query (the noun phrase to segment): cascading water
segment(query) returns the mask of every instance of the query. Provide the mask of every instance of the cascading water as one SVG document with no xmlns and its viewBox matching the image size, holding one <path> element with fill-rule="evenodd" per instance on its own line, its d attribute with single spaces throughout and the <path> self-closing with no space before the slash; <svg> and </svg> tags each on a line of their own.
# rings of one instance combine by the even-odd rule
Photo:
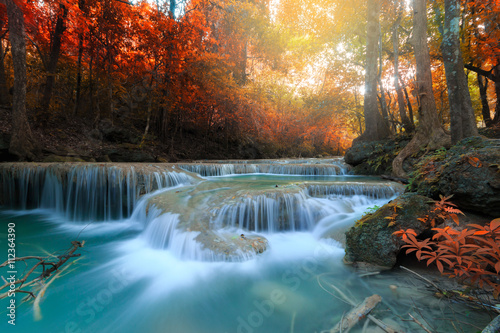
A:
<svg viewBox="0 0 500 333">
<path fill-rule="evenodd" d="M 51 164 L 49 165 L 28 167 L 17 169 L 16 165 L 2 168 L 0 181 L 2 192 L 0 196 L 5 207 L 24 210 L 37 208 L 53 210 L 72 221 L 119 220 L 130 216 L 140 196 L 155 190 L 194 182 L 194 178 L 182 172 L 156 170 L 137 173 L 133 167 L 126 168 L 102 165 L 79 165 L 75 166 Z"/>
<path fill-rule="evenodd" d="M 18 256 L 55 252 L 66 248 L 77 236 L 86 242 L 83 253 L 47 290 L 36 311 L 30 303 L 21 304 L 22 295 L 17 294 L 17 332 L 118 332 L 122 333 L 205 332 L 310 332 L 328 330 L 351 308 L 321 289 L 331 284 L 342 290 L 357 303 L 376 292 L 384 298 L 382 313 L 395 312 L 389 320 L 409 332 L 419 327 L 398 319 L 416 305 L 426 309 L 424 317 L 446 316 L 440 304 L 427 301 L 430 292 L 405 288 L 402 277 L 391 275 L 361 279 L 343 266 L 342 232 L 372 206 L 381 206 L 403 191 L 402 186 L 372 178 L 317 173 L 318 168 L 330 163 L 338 171 L 342 160 L 304 160 L 231 162 L 224 172 L 191 170 L 208 178 L 203 179 L 180 170 L 176 165 L 53 165 L 25 166 L 3 165 L 0 174 L 0 200 L 8 211 L 0 213 L 0 222 L 16 224 Z M 48 213 L 63 216 L 71 228 L 60 228 L 62 222 L 52 223 L 46 210 L 42 215 L 38 210 L 15 215 L 12 210 L 28 210 L 34 208 L 49 209 Z M 279 175 L 237 172 L 258 167 L 283 173 Z M 94 221 L 91 226 L 68 223 L 71 221 Z M 400 285 L 398 296 L 389 288 L 389 284 Z M 449 326 L 444 320 L 440 325 L 445 332 Z M 358 333 L 364 329 L 360 326 L 350 332 Z M 1 321 L 2 332 L 7 321 Z M 224 177 L 210 177 L 213 173 Z M 225 163 L 209 162 L 221 166 Z"/>
<path fill-rule="evenodd" d="M 250 163 L 247 161 L 232 161 L 229 163 L 222 161 L 208 161 L 201 163 L 179 164 L 179 167 L 185 170 L 199 174 L 204 177 L 209 176 L 222 176 L 240 174 L 270 174 L 287 175 L 320 176 L 346 175 L 350 167 L 344 163 L 342 159 L 326 159 L 322 160 L 312 159 L 308 160 L 283 160 L 275 161 L 267 160 L 253 161 Z"/>
</svg>

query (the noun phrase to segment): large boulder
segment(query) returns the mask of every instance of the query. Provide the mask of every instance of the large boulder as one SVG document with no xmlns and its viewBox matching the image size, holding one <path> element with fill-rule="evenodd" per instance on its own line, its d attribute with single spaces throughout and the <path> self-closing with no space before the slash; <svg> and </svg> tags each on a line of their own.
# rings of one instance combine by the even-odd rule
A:
<svg viewBox="0 0 500 333">
<path fill-rule="evenodd" d="M 401 239 L 393 234 L 397 230 L 410 228 L 415 230 L 417 234 L 421 233 L 428 227 L 416 218 L 430 214 L 432 199 L 413 193 L 406 193 L 385 205 L 372 214 L 365 215 L 351 228 L 346 233 L 346 254 L 344 260 L 347 264 L 358 263 L 366 263 L 388 269 L 392 268 L 396 263 L 397 256 L 403 243 Z"/>
<path fill-rule="evenodd" d="M 353 143 L 353 146 L 346 151 L 345 156 L 345 162 L 353 166 L 353 173 L 357 174 L 370 175 L 390 174 L 392 170 L 392 162 L 401 150 L 403 148 L 407 145 L 410 140 L 410 137 L 406 135 L 401 135 L 387 140 L 370 142 L 360 141 Z M 405 169 L 408 170 L 411 163 L 410 161 L 404 165 Z"/>
<path fill-rule="evenodd" d="M 472 137 L 463 140 L 449 150 L 440 150 L 422 160 L 413 174 L 410 190 L 438 200 L 440 194 L 446 196 L 453 195 L 452 201 L 462 209 L 473 211 L 495 217 L 500 216 L 500 139 L 488 139 L 480 137 Z"/>
</svg>

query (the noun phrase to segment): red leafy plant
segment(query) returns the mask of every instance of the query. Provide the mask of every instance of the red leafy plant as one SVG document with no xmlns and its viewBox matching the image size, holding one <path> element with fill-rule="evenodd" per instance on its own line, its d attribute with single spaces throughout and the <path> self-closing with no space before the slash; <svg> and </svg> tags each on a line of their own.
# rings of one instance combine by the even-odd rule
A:
<svg viewBox="0 0 500 333">
<path fill-rule="evenodd" d="M 472 224 L 460 231 L 450 227 L 436 228 L 436 219 L 451 218 L 458 224 L 458 213 L 464 214 L 452 204 L 446 201 L 450 198 L 442 197 L 440 201 L 436 202 L 435 208 L 429 215 L 419 220 L 430 224 L 436 233 L 430 238 L 419 240 L 415 231 L 411 229 L 395 231 L 395 235 L 401 237 L 406 244 L 401 247 L 407 249 L 406 254 L 414 252 L 419 261 L 427 260 L 427 265 L 435 263 L 440 272 L 452 278 L 456 277 L 468 281 L 472 284 L 484 288 L 488 285 L 493 288 L 493 296 L 498 299 L 500 292 L 500 285 L 497 280 L 500 272 L 500 218 L 495 219 L 484 226 Z"/>
</svg>

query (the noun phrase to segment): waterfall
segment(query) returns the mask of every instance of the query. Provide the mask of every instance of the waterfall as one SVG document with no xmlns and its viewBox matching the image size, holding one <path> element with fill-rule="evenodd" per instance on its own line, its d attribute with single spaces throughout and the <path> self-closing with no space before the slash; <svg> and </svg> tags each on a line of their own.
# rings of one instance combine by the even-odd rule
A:
<svg viewBox="0 0 500 333">
<path fill-rule="evenodd" d="M 241 202 L 224 206 L 211 212 L 214 216 L 210 222 L 215 228 L 230 227 L 243 229 L 258 232 L 266 231 L 267 232 L 289 231 L 310 230 L 314 226 L 315 217 L 319 212 L 314 212 L 306 202 L 307 198 L 303 192 L 293 194 L 283 193 L 273 193 L 246 198 Z"/>
<path fill-rule="evenodd" d="M 19 167 L 14 164 L 8 166 L 3 166 L 0 176 L 2 205 L 10 209 L 34 209 L 38 208 L 54 210 L 70 221 L 118 220 L 130 216 L 140 196 L 155 190 L 168 187 L 192 183 L 194 179 L 186 173 L 139 167 L 138 173 L 133 166 L 125 167 L 86 164 L 78 165 L 55 164 L 27 166 Z"/>
<path fill-rule="evenodd" d="M 68 221 L 110 221 L 128 219 L 143 226 L 140 238 L 153 249 L 165 250 L 181 260 L 212 261 L 241 261 L 251 259 L 267 248 L 267 240 L 260 233 L 270 237 L 274 234 L 304 232 L 311 233 L 319 238 L 342 224 L 347 225 L 368 207 L 385 203 L 404 189 L 401 185 L 368 179 L 360 182 L 351 181 L 348 177 L 333 177 L 321 182 L 308 180 L 310 176 L 333 176 L 346 173 L 348 169 L 344 167 L 342 159 L 322 160 L 266 160 L 225 163 L 137 164 L 19 164 L 13 163 L 0 165 L 0 202 L 5 208 L 26 210 L 39 208 L 53 211 Z M 185 170 L 205 176 L 221 176 L 235 174 L 269 174 L 268 176 L 252 177 L 213 178 L 203 181 L 194 174 L 188 174 Z M 168 189 L 179 185 L 191 185 L 173 190 Z M 292 179 L 278 175 L 298 175 Z"/>
<path fill-rule="evenodd" d="M 307 190 L 309 195 L 313 197 L 324 197 L 328 198 L 335 197 L 340 197 L 362 195 L 372 199 L 388 199 L 396 195 L 398 195 L 404 192 L 404 186 L 396 183 L 352 183 L 341 184 L 329 184 L 325 185 L 319 184 L 307 184 Z"/>
<path fill-rule="evenodd" d="M 242 162 L 234 164 L 214 163 L 201 163 L 179 164 L 179 167 L 187 171 L 197 173 L 204 177 L 211 176 L 221 176 L 241 174 L 268 174 L 291 175 L 314 176 L 326 176 L 345 175 L 349 172 L 349 167 L 341 162 L 337 162 L 334 164 L 317 164 L 309 163 L 299 164 L 283 162 L 284 163 L 244 163 Z"/>
<path fill-rule="evenodd" d="M 178 214 L 164 213 L 153 219 L 147 226 L 142 236 L 152 248 L 169 250 L 173 255 L 180 259 L 186 260 L 205 261 L 211 262 L 222 261 L 230 261 L 234 262 L 245 261 L 255 257 L 256 253 L 252 251 L 245 251 L 236 248 L 231 254 L 226 251 L 213 251 L 209 249 L 196 239 L 200 235 L 201 231 L 187 231 L 180 227 L 180 219 Z M 223 243 L 228 242 L 223 233 L 216 232 L 212 232 L 211 235 L 216 243 Z"/>
</svg>

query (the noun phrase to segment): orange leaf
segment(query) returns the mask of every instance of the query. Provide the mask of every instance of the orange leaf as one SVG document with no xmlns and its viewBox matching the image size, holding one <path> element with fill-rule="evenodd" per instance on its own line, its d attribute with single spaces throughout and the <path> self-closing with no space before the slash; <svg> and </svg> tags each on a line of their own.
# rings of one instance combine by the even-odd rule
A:
<svg viewBox="0 0 500 333">
<path fill-rule="evenodd" d="M 436 260 L 436 264 L 438 268 L 438 269 L 442 274 L 443 272 L 443 267 L 442 263 L 438 260 Z"/>
<path fill-rule="evenodd" d="M 500 227 L 500 218 L 497 218 L 493 220 L 490 223 L 490 228 L 492 231 L 495 230 Z"/>
<path fill-rule="evenodd" d="M 473 166 L 473 167 L 477 167 L 478 168 L 482 166 L 482 162 L 478 159 L 480 158 L 474 157 L 468 157 L 468 160 L 469 164 Z"/>
</svg>

